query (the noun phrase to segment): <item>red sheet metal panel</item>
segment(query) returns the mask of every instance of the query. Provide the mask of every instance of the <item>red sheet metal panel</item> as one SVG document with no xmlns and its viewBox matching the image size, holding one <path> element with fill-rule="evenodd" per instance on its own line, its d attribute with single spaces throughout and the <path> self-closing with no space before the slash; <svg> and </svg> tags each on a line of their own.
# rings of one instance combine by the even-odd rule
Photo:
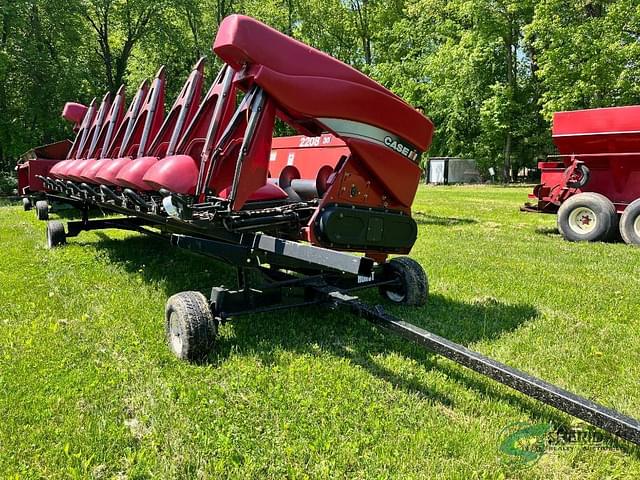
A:
<svg viewBox="0 0 640 480">
<path fill-rule="evenodd" d="M 353 169 L 361 172 L 373 191 L 380 191 L 379 195 L 363 197 L 369 206 L 384 208 L 408 208 L 412 203 L 420 176 L 418 161 L 419 154 L 430 147 L 433 131 L 432 122 L 382 86 L 351 67 L 327 55 L 297 41 L 249 17 L 233 15 L 223 20 L 214 43 L 214 52 L 234 68 L 242 72 L 240 80 L 248 85 L 257 84 L 275 101 L 276 108 L 287 115 L 289 124 L 315 125 L 311 130 L 332 132 L 343 140 L 352 153 L 349 162 L 354 163 Z"/>
<path fill-rule="evenodd" d="M 269 167 L 269 173 L 272 178 L 277 178 L 285 167 L 291 165 L 296 166 L 302 179 L 315 179 L 320 169 L 326 165 L 334 168 L 342 156 L 348 156 L 350 153 L 349 149 L 343 141 L 331 134 L 325 134 L 316 137 L 296 136 L 273 138 Z"/>
<path fill-rule="evenodd" d="M 560 112 L 554 113 L 553 124 L 553 140 L 561 154 L 588 153 L 625 153 L 640 152 L 640 106 L 627 106 L 573 111 Z"/>
</svg>

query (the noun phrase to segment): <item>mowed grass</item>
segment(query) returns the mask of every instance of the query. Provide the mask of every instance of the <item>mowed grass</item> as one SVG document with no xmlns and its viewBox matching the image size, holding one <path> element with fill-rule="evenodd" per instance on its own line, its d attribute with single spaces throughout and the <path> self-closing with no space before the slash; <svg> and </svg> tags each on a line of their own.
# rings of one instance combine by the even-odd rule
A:
<svg viewBox="0 0 640 480">
<path fill-rule="evenodd" d="M 0 213 L 0 473 L 9 478 L 509 478 L 640 478 L 639 448 L 609 437 L 601 449 L 580 445 L 548 449 L 538 462 L 525 468 L 499 451 L 504 428 L 515 422 L 576 426 L 574 419 L 397 338 L 344 311 L 314 308 L 240 318 L 222 328 L 217 351 L 205 365 L 184 364 L 173 357 L 164 342 L 163 315 L 165 299 L 176 292 L 193 289 L 208 293 L 210 286 L 233 285 L 233 269 L 169 247 L 160 241 L 117 231 L 83 233 L 62 249 L 44 249 L 44 224 L 17 206 L 3 206 Z M 630 415 L 640 418 L 640 250 L 621 244 L 570 244 L 555 232 L 555 217 L 518 212 L 529 189 L 489 187 L 421 187 L 414 207 L 421 234 L 412 254 L 430 275 L 431 297 L 425 308 L 384 307 L 411 322 Z M 368 302 L 382 302 L 375 291 L 363 295 Z"/>
</svg>

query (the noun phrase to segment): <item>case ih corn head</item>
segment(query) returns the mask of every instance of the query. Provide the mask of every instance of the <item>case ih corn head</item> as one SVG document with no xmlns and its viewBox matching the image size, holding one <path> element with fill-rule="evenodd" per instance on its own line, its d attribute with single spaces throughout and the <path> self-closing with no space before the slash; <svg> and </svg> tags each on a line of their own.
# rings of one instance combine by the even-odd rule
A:
<svg viewBox="0 0 640 480">
<path fill-rule="evenodd" d="M 427 277 L 418 263 L 405 256 L 387 260 L 390 254 L 408 254 L 416 240 L 417 228 L 410 211 L 420 178 L 419 156 L 429 148 L 434 127 L 430 121 L 382 86 L 348 66 L 245 16 L 230 16 L 223 21 L 212 49 L 225 64 L 207 94 L 200 100 L 204 65 L 199 61 L 167 116 L 163 118 L 164 74 L 162 69 L 150 85 L 143 82 L 125 113 L 124 89 L 86 107 L 69 103 L 62 114 L 77 125 L 76 140 L 35 149 L 18 166 L 25 201 L 38 195 L 42 218 L 47 212 L 46 200 L 76 205 L 83 217 L 77 221 L 47 223 L 47 242 L 51 248 L 84 231 L 108 228 L 127 229 L 168 238 L 171 244 L 230 263 L 237 268 L 238 288 L 213 287 L 210 299 L 198 292 L 181 292 L 167 301 L 165 324 L 168 343 L 179 359 L 202 360 L 214 347 L 219 323 L 245 314 L 313 305 L 340 306 L 456 362 L 632 442 L 640 443 L 640 425 L 637 421 L 516 370 L 385 313 L 381 307 L 369 307 L 352 294 L 357 290 L 375 287 L 391 302 L 408 305 L 424 305 L 428 291 Z M 282 120 L 304 136 L 271 140 L 275 119 Z M 109 213 L 109 218 L 89 219 L 91 206 Z"/>
<path fill-rule="evenodd" d="M 569 241 L 600 241 L 610 239 L 618 234 L 629 244 L 640 245 L 640 106 L 630 106 L 555 113 L 553 123 L 553 140 L 560 153 L 537 165 L 542 173 L 541 182 L 528 197 L 536 200 L 536 205 L 526 204 L 522 210 L 558 214 L 558 230 Z"/>
</svg>

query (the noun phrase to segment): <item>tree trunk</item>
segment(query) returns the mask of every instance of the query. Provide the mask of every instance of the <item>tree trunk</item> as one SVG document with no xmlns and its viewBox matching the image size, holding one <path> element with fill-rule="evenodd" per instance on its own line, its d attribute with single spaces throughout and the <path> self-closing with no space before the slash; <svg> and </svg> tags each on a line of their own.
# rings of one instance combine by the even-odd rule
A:
<svg viewBox="0 0 640 480">
<path fill-rule="evenodd" d="M 217 0 L 217 20 L 219 25 L 226 16 L 232 12 L 233 8 L 233 0 Z"/>
<path fill-rule="evenodd" d="M 293 4 L 293 0 L 288 0 L 286 1 L 288 12 L 288 21 L 286 34 L 289 36 L 293 36 L 293 10 L 294 6 Z"/>
<path fill-rule="evenodd" d="M 356 12 L 357 17 L 356 24 L 362 45 L 365 64 L 372 65 L 371 39 L 369 31 L 368 6 L 369 0 L 352 0 L 351 5 L 352 9 Z"/>
<path fill-rule="evenodd" d="M 506 55 L 506 68 L 507 84 L 509 88 L 510 99 L 509 103 L 512 104 L 514 100 L 517 87 L 517 79 L 516 75 L 517 65 L 516 54 L 518 33 L 514 31 L 514 22 L 510 18 L 509 31 L 505 39 Z M 511 160 L 513 137 L 511 112 L 508 112 L 509 118 L 505 139 L 504 150 L 503 180 L 506 184 L 511 182 Z"/>
<path fill-rule="evenodd" d="M 202 56 L 199 43 L 199 38 L 197 22 L 194 12 L 191 11 L 189 5 L 186 8 L 186 14 L 189 26 L 193 37 L 195 48 L 195 52 L 196 60 Z"/>
<path fill-rule="evenodd" d="M 371 39 L 367 36 L 363 37 L 363 43 L 365 59 L 365 62 L 368 66 L 372 64 L 371 40 Z"/>
<path fill-rule="evenodd" d="M 509 130 L 506 135 L 504 153 L 503 177 L 505 183 L 511 183 L 511 162 L 512 140 L 512 134 Z"/>
</svg>

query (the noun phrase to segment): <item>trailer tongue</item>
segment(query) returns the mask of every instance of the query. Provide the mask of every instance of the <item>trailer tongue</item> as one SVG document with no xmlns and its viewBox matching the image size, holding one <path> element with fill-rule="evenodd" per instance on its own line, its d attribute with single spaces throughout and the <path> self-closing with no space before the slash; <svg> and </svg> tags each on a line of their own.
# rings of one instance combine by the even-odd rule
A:
<svg viewBox="0 0 640 480">
<path fill-rule="evenodd" d="M 409 340 L 453 361 L 553 407 L 636 444 L 640 445 L 640 421 L 608 408 L 485 356 L 404 321 L 385 312 L 380 307 L 372 307 L 339 292 L 331 292 L 330 296 L 338 303 L 347 307 L 353 312 L 384 328 L 388 329 Z"/>
<path fill-rule="evenodd" d="M 481 355 L 359 301 L 353 292 L 376 287 L 389 302 L 406 305 L 423 305 L 428 297 L 428 279 L 420 264 L 407 257 L 388 258 L 390 254 L 408 254 L 417 238 L 417 224 L 411 217 L 411 208 L 420 178 L 419 156 L 430 147 L 433 123 L 385 88 L 348 66 L 247 17 L 234 15 L 222 21 L 213 50 L 226 63 L 197 110 L 193 104 L 199 96 L 202 62 L 198 62 L 166 121 L 162 122 L 164 77 L 162 68 L 150 89 L 143 83 L 123 119 L 120 113 L 123 95 L 107 116 L 108 96 L 97 114 L 94 103 L 77 122 L 79 139 L 60 148 L 60 159 L 67 158 L 49 171 L 32 158 L 20 166 L 24 179 L 37 178 L 47 199 L 77 206 L 83 218 L 63 224 L 54 220 L 47 224 L 47 243 L 52 248 L 85 231 L 110 228 L 131 230 L 168 239 L 171 244 L 229 263 L 237 268 L 238 288 L 213 287 L 210 299 L 199 292 L 181 292 L 167 300 L 165 320 L 167 343 L 178 358 L 201 362 L 214 350 L 219 325 L 240 315 L 314 305 L 340 306 L 460 364 L 632 442 L 640 445 L 640 425 L 637 421 Z M 310 147 L 318 147 L 325 138 L 339 160 L 319 160 L 314 169 L 294 169 L 292 156 L 280 172 L 272 172 L 272 135 L 276 118 L 312 139 Z M 120 124 L 110 143 L 103 141 L 108 118 Z M 97 207 L 117 217 L 90 219 L 91 207 Z M 97 158 L 83 158 L 90 150 Z M 28 184 L 25 191 L 36 191 Z"/>
</svg>

